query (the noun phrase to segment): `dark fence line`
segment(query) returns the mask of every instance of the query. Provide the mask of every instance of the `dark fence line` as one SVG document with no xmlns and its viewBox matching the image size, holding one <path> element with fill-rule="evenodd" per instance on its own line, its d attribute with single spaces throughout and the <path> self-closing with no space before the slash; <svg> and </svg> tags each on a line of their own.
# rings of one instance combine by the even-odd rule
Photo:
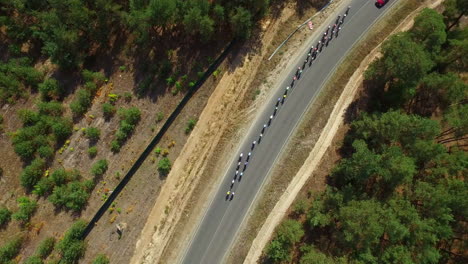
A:
<svg viewBox="0 0 468 264">
<path fill-rule="evenodd" d="M 151 153 L 152 149 L 157 145 L 162 137 L 177 117 L 194 94 L 204 83 L 219 66 L 231 50 L 236 41 L 232 40 L 226 47 L 219 57 L 210 65 L 203 75 L 187 93 L 171 114 L 167 120 L 139 157 L 129 170 L 104 203 L 95 214 L 84 231 L 82 239 L 85 239 L 93 229 L 95 225 L 109 208 L 114 201 L 124 188 L 145 160 Z"/>
</svg>

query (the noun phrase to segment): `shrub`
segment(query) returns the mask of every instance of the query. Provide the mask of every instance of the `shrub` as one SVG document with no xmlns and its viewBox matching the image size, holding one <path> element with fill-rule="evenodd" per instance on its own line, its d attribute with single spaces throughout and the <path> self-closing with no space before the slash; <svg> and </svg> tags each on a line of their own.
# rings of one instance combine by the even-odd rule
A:
<svg viewBox="0 0 468 264">
<path fill-rule="evenodd" d="M 101 254 L 97 256 L 92 263 L 95 264 L 109 264 L 110 262 L 107 256 L 103 254 Z"/>
<path fill-rule="evenodd" d="M 70 103 L 70 107 L 72 112 L 75 116 L 80 116 L 84 114 L 91 105 L 92 99 L 92 95 L 90 91 L 85 89 L 82 89 L 78 90 L 76 98 Z"/>
<path fill-rule="evenodd" d="M 156 147 L 154 151 L 157 156 L 159 156 L 161 153 L 162 149 L 160 147 Z"/>
<path fill-rule="evenodd" d="M 62 116 L 63 112 L 63 107 L 61 103 L 59 102 L 53 101 L 49 101 L 51 102 L 41 102 L 37 104 L 39 111 L 38 110 L 39 115 L 59 116 Z"/>
<path fill-rule="evenodd" d="M 99 140 L 100 136 L 100 130 L 98 128 L 94 127 L 90 127 L 86 129 L 85 134 L 88 139 L 92 141 L 96 141 Z"/>
<path fill-rule="evenodd" d="M 21 174 L 20 178 L 22 186 L 26 188 L 27 189 L 32 189 L 38 182 L 42 176 L 45 169 L 45 165 L 46 165 L 44 160 L 39 158 L 36 158 L 30 165 L 25 168 Z"/>
<path fill-rule="evenodd" d="M 165 157 L 161 159 L 158 164 L 158 170 L 160 173 L 165 175 L 168 174 L 171 168 L 171 164 L 170 160 L 166 157 Z"/>
<path fill-rule="evenodd" d="M 39 147 L 37 151 L 40 157 L 46 159 L 51 158 L 54 154 L 54 150 L 49 145 L 45 145 L 40 147 Z"/>
<path fill-rule="evenodd" d="M 86 82 L 84 86 L 86 90 L 88 90 L 92 95 L 96 93 L 97 89 L 97 85 L 93 82 Z"/>
<path fill-rule="evenodd" d="M 55 187 L 52 194 L 49 198 L 49 201 L 58 207 L 64 207 L 78 212 L 83 209 L 87 202 L 93 185 L 92 181 L 86 181 L 82 182 L 78 181 L 73 181 L 67 184 Z"/>
<path fill-rule="evenodd" d="M 38 256 L 31 256 L 27 258 L 23 264 L 43 264 L 43 260 Z"/>
<path fill-rule="evenodd" d="M 33 111 L 26 109 L 21 109 L 18 111 L 18 115 L 24 126 L 34 125 L 36 123 L 40 120 L 40 118 L 39 114 Z"/>
<path fill-rule="evenodd" d="M 6 208 L 0 208 L 0 227 L 2 227 L 6 225 L 11 219 L 11 211 Z"/>
<path fill-rule="evenodd" d="M 60 86 L 57 80 L 52 78 L 48 78 L 38 85 L 38 88 L 40 92 L 42 97 L 44 100 L 57 99 L 61 97 L 64 91 L 63 90 L 62 86 Z"/>
<path fill-rule="evenodd" d="M 29 199 L 28 197 L 21 197 L 17 199 L 17 200 L 19 208 L 17 212 L 16 212 L 12 215 L 13 219 L 14 219 L 23 223 L 23 224 L 29 221 L 29 220 L 32 216 L 37 208 L 37 202 Z"/>
<path fill-rule="evenodd" d="M 115 104 L 118 100 L 121 97 L 117 94 L 112 93 L 108 94 L 108 97 L 111 104 Z"/>
<path fill-rule="evenodd" d="M 103 114 L 105 118 L 110 119 L 114 115 L 116 111 L 115 106 L 109 103 L 104 103 L 102 106 L 102 108 Z"/>
<path fill-rule="evenodd" d="M 141 118 L 141 114 L 140 110 L 136 107 L 131 107 L 127 109 L 123 108 L 119 109 L 119 116 L 120 116 L 122 120 L 124 120 L 130 124 L 132 125 L 136 125 L 140 120 Z"/>
<path fill-rule="evenodd" d="M 50 176 L 50 180 L 57 186 L 65 184 L 66 182 L 70 180 L 69 178 L 69 174 L 62 168 L 55 170 Z"/>
<path fill-rule="evenodd" d="M 195 126 L 197 122 L 197 120 L 195 119 L 190 119 L 187 123 L 187 125 L 185 129 L 185 133 L 188 134 L 192 131 Z"/>
<path fill-rule="evenodd" d="M 164 113 L 162 112 L 158 112 L 156 118 L 156 122 L 159 122 L 163 120 L 164 118 Z"/>
<path fill-rule="evenodd" d="M 48 257 L 52 252 L 54 248 L 55 242 L 55 238 L 53 237 L 49 237 L 45 239 L 39 244 L 39 245 L 36 251 L 36 253 L 40 258 L 44 259 Z"/>
<path fill-rule="evenodd" d="M 63 118 L 59 119 L 55 119 L 54 124 L 52 126 L 52 131 L 58 141 L 63 141 L 65 140 L 72 134 L 73 130 L 73 126 L 72 122 L 69 119 Z"/>
<path fill-rule="evenodd" d="M 103 159 L 98 161 L 92 166 L 91 171 L 91 173 L 95 176 L 101 176 L 106 172 L 108 168 L 108 164 L 107 160 Z"/>
<path fill-rule="evenodd" d="M 41 179 L 34 187 L 33 193 L 39 196 L 43 196 L 51 193 L 55 185 L 53 181 L 48 177 L 45 177 Z"/>
<path fill-rule="evenodd" d="M 115 153 L 115 152 L 119 152 L 121 148 L 121 146 L 119 142 L 117 140 L 113 140 L 111 143 L 111 151 Z"/>
<path fill-rule="evenodd" d="M 126 102 L 130 102 L 132 99 L 133 95 L 129 92 L 125 92 L 123 95 L 124 99 Z"/>
<path fill-rule="evenodd" d="M 64 237 L 57 245 L 57 249 L 62 256 L 62 260 L 66 263 L 76 263 L 84 254 L 86 249 L 86 245 L 82 238 L 83 233 L 87 225 L 87 223 L 81 220 L 76 221 L 70 229 L 65 233 Z"/>
<path fill-rule="evenodd" d="M 0 263 L 12 263 L 11 260 L 19 254 L 23 241 L 23 237 L 16 237 L 9 241 L 0 248 Z"/>
<path fill-rule="evenodd" d="M 88 155 L 92 158 L 94 158 L 97 154 L 98 151 L 96 146 L 93 146 L 89 148 L 88 151 Z"/>
</svg>

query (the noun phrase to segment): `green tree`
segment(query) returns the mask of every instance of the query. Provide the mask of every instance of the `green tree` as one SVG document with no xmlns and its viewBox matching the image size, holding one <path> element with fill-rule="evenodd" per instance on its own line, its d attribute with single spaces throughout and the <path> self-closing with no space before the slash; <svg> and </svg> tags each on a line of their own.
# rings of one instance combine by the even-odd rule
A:
<svg viewBox="0 0 468 264">
<path fill-rule="evenodd" d="M 26 188 L 27 189 L 32 189 L 38 182 L 42 176 L 46 166 L 44 159 L 36 158 L 34 161 L 23 170 L 20 177 L 22 186 Z"/>
<path fill-rule="evenodd" d="M 28 197 L 21 197 L 17 199 L 19 210 L 12 215 L 12 216 L 15 220 L 19 221 L 23 224 L 27 223 L 37 209 L 37 202 L 29 199 Z"/>
<path fill-rule="evenodd" d="M 230 17 L 231 30 L 233 31 L 235 36 L 242 39 L 246 39 L 250 37 L 252 28 L 252 16 L 250 12 L 242 7 L 237 7 Z"/>
<path fill-rule="evenodd" d="M 207 15 L 202 13 L 199 7 L 193 7 L 184 15 L 183 22 L 186 31 L 190 34 L 194 35 L 199 34 L 206 40 L 210 39 L 214 31 L 214 21 Z"/>
<path fill-rule="evenodd" d="M 287 219 L 279 226 L 274 239 L 267 248 L 267 257 L 272 260 L 276 262 L 280 262 L 290 260 L 291 250 L 294 244 L 300 241 L 304 234 L 304 231 L 300 222 L 293 220 Z"/>
<path fill-rule="evenodd" d="M 161 159 L 158 164 L 158 171 L 162 174 L 167 175 L 171 169 L 171 164 L 170 160 L 166 157 L 165 157 Z"/>
<path fill-rule="evenodd" d="M 384 235 L 385 228 L 384 227 L 386 213 L 379 202 L 372 200 L 364 200 L 362 201 L 352 201 L 341 208 L 338 214 L 338 220 L 341 224 L 342 234 L 342 239 L 351 247 L 356 248 L 357 251 L 361 251 L 374 246 L 378 245 L 382 236 Z"/>
<path fill-rule="evenodd" d="M 384 99 L 383 104 L 389 107 L 399 107 L 413 97 L 416 91 L 416 87 L 419 82 L 429 71 L 435 65 L 428 54 L 421 45 L 412 40 L 409 33 L 405 32 L 390 37 L 389 40 L 385 41 L 382 48 L 383 56 L 382 58 L 372 63 L 365 74 L 366 79 L 377 80 L 384 83 L 388 83 L 389 87 L 388 91 L 384 93 Z M 381 87 L 383 92 L 384 86 Z"/>
<path fill-rule="evenodd" d="M 149 21 L 152 26 L 160 27 L 164 29 L 172 22 L 175 16 L 177 10 L 176 1 L 170 0 L 150 0 L 149 4 L 147 9 Z"/>
<path fill-rule="evenodd" d="M 461 18 L 467 13 L 468 9 L 467 7 L 468 3 L 466 0 L 448 0 L 443 2 L 444 8 L 444 10 L 443 15 L 444 15 L 447 27 L 447 30 L 449 30 L 454 26 L 458 25 Z"/>
<path fill-rule="evenodd" d="M 433 9 L 425 8 L 421 12 L 414 20 L 414 24 L 411 30 L 411 34 L 414 40 L 419 43 L 423 44 L 427 51 L 431 52 L 434 56 L 439 53 L 442 45 L 446 42 L 447 36 L 445 29 L 445 25 L 443 20 L 443 16 Z"/>
</svg>

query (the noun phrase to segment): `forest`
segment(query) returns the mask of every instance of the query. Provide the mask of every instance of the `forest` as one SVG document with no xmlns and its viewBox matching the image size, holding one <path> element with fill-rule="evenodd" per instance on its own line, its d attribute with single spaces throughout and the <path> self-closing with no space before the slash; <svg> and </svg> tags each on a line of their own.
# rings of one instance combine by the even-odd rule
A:
<svg viewBox="0 0 468 264">
<path fill-rule="evenodd" d="M 466 76 L 468 53 L 468 27 L 460 22 L 468 7 L 465 1 L 449 0 L 444 2 L 443 14 L 431 9 L 425 9 L 415 18 L 413 27 L 409 31 L 392 35 L 381 47 L 382 56 L 373 62 L 365 73 L 364 87 L 369 95 L 369 103 L 351 123 L 340 150 L 341 159 L 329 175 L 326 191 L 307 200 L 297 200 L 290 215 L 281 223 L 264 252 L 265 263 L 389 263 L 468 263 L 468 252 L 466 228 L 468 213 L 468 187 L 465 178 L 468 172 L 467 138 L 468 128 L 468 91 Z"/>
</svg>

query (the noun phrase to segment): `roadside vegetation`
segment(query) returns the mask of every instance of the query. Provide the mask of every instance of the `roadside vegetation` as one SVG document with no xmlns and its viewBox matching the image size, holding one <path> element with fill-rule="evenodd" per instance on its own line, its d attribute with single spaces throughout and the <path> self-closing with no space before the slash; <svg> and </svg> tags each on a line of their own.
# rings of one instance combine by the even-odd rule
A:
<svg viewBox="0 0 468 264">
<path fill-rule="evenodd" d="M 235 38 L 241 40 L 249 38 L 257 23 L 267 12 L 271 2 L 267 0 L 252 1 L 163 0 L 123 1 L 107 0 L 94 2 L 78 0 L 64 4 L 59 1 L 2 1 L 0 19 L 1 32 L 0 45 L 3 52 L 0 59 L 0 134 L 10 141 L 16 155 L 9 155 L 7 163 L 19 156 L 22 164 L 0 166 L 0 176 L 3 182 L 3 170 L 13 173 L 23 187 L 11 186 L 12 191 L 0 198 L 0 232 L 7 237 L 17 231 L 11 222 L 20 222 L 23 233 L 40 232 L 44 215 L 34 213 L 45 208 L 42 203 L 52 203 L 57 211 L 68 211 L 75 219 L 85 208 L 97 184 L 105 184 L 104 178 L 107 170 L 111 172 L 109 156 L 119 158 L 119 152 L 134 134 L 149 108 L 156 105 L 140 107 L 144 97 L 151 97 L 160 104 L 174 105 L 183 93 L 194 87 L 206 69 L 229 41 Z M 156 167 L 161 175 L 166 175 L 172 167 L 165 148 Z M 123 79 L 132 77 L 125 91 L 115 91 L 112 79 L 116 76 Z M 174 110 L 169 107 L 162 107 L 154 112 L 157 125 Z M 23 257 L 24 263 L 45 263 L 47 253 Z M 68 251 L 60 252 L 61 262 L 70 263 L 76 262 Z M 67 166 L 65 160 L 73 154 L 82 166 Z M 174 94 L 173 100 L 159 101 L 160 95 L 166 92 Z M 190 133 L 197 121 L 194 116 L 187 125 L 186 134 Z M 27 247 L 37 245 L 38 241 L 26 234 Z M 121 171 L 111 171 L 117 180 L 126 168 L 122 164 Z M 77 147 L 77 141 L 84 140 L 88 144 L 85 149 Z M 100 256 L 94 262 L 106 263 L 105 257 Z M 91 122 L 103 117 L 105 124 Z M 101 190 L 109 192 L 110 186 Z M 158 127 L 153 124 L 152 133 Z M 22 124 L 17 124 L 17 116 Z M 119 124 L 116 132 L 114 124 Z M 82 152 L 86 158 L 81 160 Z M 74 140 L 77 133 L 81 136 Z"/>
<path fill-rule="evenodd" d="M 467 173 L 466 135 L 468 131 L 466 120 L 468 92 L 465 76 L 467 67 L 466 55 L 468 28 L 459 26 L 461 15 L 467 12 L 465 2 L 448 0 L 444 4 L 446 8 L 442 15 L 431 9 L 424 9 L 416 19 L 411 30 L 393 36 L 382 45 L 382 57 L 373 62 L 365 73 L 364 85 L 369 95 L 367 107 L 352 121 L 341 150 L 342 157 L 330 175 L 326 191 L 308 201 L 298 201 L 289 217 L 278 227 L 273 239 L 265 249 L 264 261 L 279 263 L 462 263 L 466 256 L 467 249 L 463 238 L 467 216 L 468 194 L 464 177 Z"/>
</svg>

